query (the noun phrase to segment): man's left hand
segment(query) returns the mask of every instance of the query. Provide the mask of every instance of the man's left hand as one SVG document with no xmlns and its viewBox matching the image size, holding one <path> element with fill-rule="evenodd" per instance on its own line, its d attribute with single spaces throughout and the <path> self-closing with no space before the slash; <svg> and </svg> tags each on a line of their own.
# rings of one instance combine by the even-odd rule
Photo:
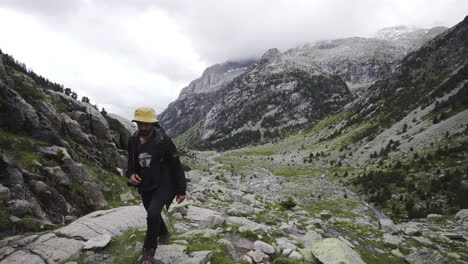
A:
<svg viewBox="0 0 468 264">
<path fill-rule="evenodd" d="M 176 198 L 176 202 L 179 204 L 183 202 L 185 200 L 186 196 L 184 195 L 177 195 Z"/>
</svg>

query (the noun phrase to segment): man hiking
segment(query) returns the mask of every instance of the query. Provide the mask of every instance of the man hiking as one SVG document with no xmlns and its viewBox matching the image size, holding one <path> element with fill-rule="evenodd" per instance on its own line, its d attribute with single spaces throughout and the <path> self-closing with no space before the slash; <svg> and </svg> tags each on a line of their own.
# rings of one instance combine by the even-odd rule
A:
<svg viewBox="0 0 468 264">
<path fill-rule="evenodd" d="M 147 229 L 143 249 L 143 255 L 140 261 L 143 264 L 150 264 L 155 263 L 154 255 L 158 244 L 167 244 L 169 241 L 169 231 L 160 213 L 165 205 L 167 210 L 175 196 L 177 203 L 183 202 L 185 198 L 186 186 L 186 181 L 184 172 L 182 168 L 176 147 L 172 141 L 166 134 L 163 128 L 159 126 L 159 122 L 156 118 L 155 112 L 152 108 L 144 107 L 135 110 L 135 116 L 133 122 L 137 123 L 138 130 L 129 138 L 128 147 L 128 167 L 126 175 L 129 179 L 129 184 L 138 187 L 142 200 L 144 206 L 147 212 Z"/>
</svg>

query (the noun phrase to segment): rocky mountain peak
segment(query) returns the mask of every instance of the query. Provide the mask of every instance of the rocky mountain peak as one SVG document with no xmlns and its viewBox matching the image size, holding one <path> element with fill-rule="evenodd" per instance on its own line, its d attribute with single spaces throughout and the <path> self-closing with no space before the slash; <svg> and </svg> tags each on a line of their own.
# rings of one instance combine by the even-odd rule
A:
<svg viewBox="0 0 468 264">
<path fill-rule="evenodd" d="M 270 49 L 264 53 L 260 60 L 260 64 L 264 64 L 272 61 L 276 59 L 280 56 L 280 51 L 276 48 L 272 48 Z"/>
<path fill-rule="evenodd" d="M 250 69 L 256 64 L 256 60 L 252 59 L 245 59 L 247 60 L 234 61 L 230 61 L 220 64 L 216 64 L 205 69 L 201 77 L 193 81 L 186 87 L 181 90 L 179 97 L 183 98 L 188 95 L 196 93 L 203 93 L 216 91 L 222 84 L 229 81 Z"/>
</svg>

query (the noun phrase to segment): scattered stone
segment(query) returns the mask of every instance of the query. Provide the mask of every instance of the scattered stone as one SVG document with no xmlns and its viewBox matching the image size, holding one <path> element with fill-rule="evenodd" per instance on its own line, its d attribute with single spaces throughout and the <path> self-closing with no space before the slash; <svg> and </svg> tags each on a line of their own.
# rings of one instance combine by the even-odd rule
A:
<svg viewBox="0 0 468 264">
<path fill-rule="evenodd" d="M 312 247 L 319 242 L 323 240 L 322 236 L 318 233 L 313 230 L 309 230 L 302 238 L 302 241 L 305 247 Z"/>
<path fill-rule="evenodd" d="M 193 206 L 188 206 L 187 211 L 185 217 L 188 221 L 197 222 L 205 226 L 211 225 L 212 221 L 213 223 L 212 217 L 214 216 L 218 216 L 222 215 L 219 212 L 212 210 L 204 208 Z"/>
<path fill-rule="evenodd" d="M 459 254 L 451 252 L 452 253 L 448 253 L 447 256 L 453 258 L 458 259 L 462 258 L 461 257 Z"/>
<path fill-rule="evenodd" d="M 311 230 L 317 228 L 317 227 L 320 228 L 324 225 L 323 220 L 319 219 L 312 219 L 306 222 L 307 226 L 306 228 L 307 230 Z"/>
<path fill-rule="evenodd" d="M 241 259 L 242 260 L 252 264 L 253 263 L 253 259 L 249 256 L 248 255 L 244 255 Z"/>
<path fill-rule="evenodd" d="M 216 230 L 210 229 L 201 229 L 197 230 L 192 230 L 182 234 L 181 236 L 184 237 L 193 237 L 197 236 L 208 237 L 217 236 L 220 232 Z"/>
<path fill-rule="evenodd" d="M 260 250 L 256 250 L 254 251 L 250 251 L 246 254 L 249 256 L 255 261 L 253 262 L 259 263 L 263 261 L 264 260 L 268 260 L 269 258 L 269 256 L 261 251 Z"/>
<path fill-rule="evenodd" d="M 283 249 L 289 249 L 290 251 L 298 249 L 297 248 L 297 246 L 288 239 L 284 237 L 280 237 L 282 238 L 277 238 L 276 241 L 277 247 Z"/>
<path fill-rule="evenodd" d="M 243 237 L 237 237 L 232 240 L 233 245 L 237 248 L 243 249 L 250 250 L 254 248 L 253 242 Z"/>
<path fill-rule="evenodd" d="M 462 209 L 458 211 L 455 216 L 456 218 L 457 219 L 463 221 L 468 220 L 468 209 Z"/>
<path fill-rule="evenodd" d="M 295 251 L 293 251 L 290 255 L 289 253 L 289 258 L 296 260 L 302 260 L 303 258 L 303 257 L 299 252 Z"/>
<path fill-rule="evenodd" d="M 210 225 L 210 227 L 213 227 L 218 226 L 223 224 L 225 220 L 224 219 L 224 218 L 218 215 L 212 215 L 211 217 L 212 221 Z"/>
<path fill-rule="evenodd" d="M 124 193 L 120 195 L 120 200 L 122 201 L 126 201 L 124 202 L 128 201 L 136 199 L 135 198 L 131 192 L 127 192 L 125 193 Z"/>
<path fill-rule="evenodd" d="M 404 232 L 406 235 L 415 236 L 422 234 L 420 233 L 422 232 L 418 229 L 413 227 L 409 227 L 405 228 Z"/>
<path fill-rule="evenodd" d="M 284 248 L 284 250 L 282 252 L 282 256 L 285 256 L 286 257 L 290 255 L 293 250 L 290 248 Z"/>
<path fill-rule="evenodd" d="M 10 222 L 13 224 L 18 224 L 23 222 L 24 221 L 20 218 L 12 215 L 12 216 L 9 217 Z"/>
<path fill-rule="evenodd" d="M 257 241 L 254 242 L 254 249 L 259 250 L 265 253 L 269 254 L 273 254 L 275 252 L 274 247 L 262 241 L 257 240 Z"/>
<path fill-rule="evenodd" d="M 56 157 L 60 159 L 60 160 L 64 157 L 70 157 L 70 156 L 66 148 L 54 145 L 55 146 L 44 147 L 46 146 L 40 147 L 38 147 L 37 150 L 39 152 L 47 155 Z"/>
<path fill-rule="evenodd" d="M 181 245 L 161 245 L 157 247 L 155 255 L 157 260 L 165 264 L 176 264 L 183 263 L 188 260 L 189 257 L 183 252 L 186 250 L 186 247 Z"/>
<path fill-rule="evenodd" d="M 424 248 L 422 248 L 411 254 L 404 257 L 410 264 L 449 264 L 450 262 L 449 260 L 440 255 L 440 253 L 432 249 Z"/>
<path fill-rule="evenodd" d="M 466 239 L 463 234 L 459 233 L 453 233 L 445 232 L 447 233 L 442 233 L 442 235 L 452 240 L 457 240 L 466 241 Z"/>
<path fill-rule="evenodd" d="M 422 237 L 413 237 L 413 239 L 426 246 L 432 246 L 433 244 L 428 238 Z"/>
<path fill-rule="evenodd" d="M 111 235 L 109 234 L 103 234 L 105 235 L 98 236 L 91 239 L 87 241 L 84 245 L 83 249 L 97 249 L 105 247 L 110 241 L 111 239 Z"/>
<path fill-rule="evenodd" d="M 427 214 L 427 219 L 435 219 L 440 218 L 443 216 L 439 214 L 429 214 L 428 216 Z"/>
<path fill-rule="evenodd" d="M 324 210 L 320 212 L 320 217 L 326 219 L 330 219 L 332 216 L 331 212 L 327 210 Z"/>
<path fill-rule="evenodd" d="M 136 242 L 136 243 L 133 251 L 136 252 L 142 252 L 144 244 L 141 242 L 140 241 Z"/>
<path fill-rule="evenodd" d="M 228 252 L 232 254 L 235 250 L 234 246 L 229 240 L 225 239 L 221 239 L 216 242 L 222 245 L 226 247 L 224 248 L 226 248 Z"/>
<path fill-rule="evenodd" d="M 210 251 L 195 251 L 190 254 L 191 256 L 191 258 L 184 261 L 182 264 L 204 264 L 208 263 L 212 255 L 212 252 Z"/>
<path fill-rule="evenodd" d="M 395 249 L 390 252 L 395 256 L 399 257 L 403 257 L 405 256 L 401 253 L 399 249 Z"/>
<path fill-rule="evenodd" d="M 404 241 L 404 239 L 398 236 L 391 235 L 387 233 L 385 233 L 383 237 L 384 239 L 384 244 L 394 247 L 398 247 L 402 245 Z"/>
<path fill-rule="evenodd" d="M 239 214 L 238 210 L 235 208 L 234 207 L 230 208 L 227 212 L 226 211 L 227 215 L 234 216 L 238 216 Z"/>
</svg>

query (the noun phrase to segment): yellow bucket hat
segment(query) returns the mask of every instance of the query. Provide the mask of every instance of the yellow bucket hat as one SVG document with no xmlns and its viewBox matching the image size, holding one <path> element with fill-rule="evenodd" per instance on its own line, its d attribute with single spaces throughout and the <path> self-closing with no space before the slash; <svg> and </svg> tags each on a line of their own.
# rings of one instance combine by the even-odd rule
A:
<svg viewBox="0 0 468 264">
<path fill-rule="evenodd" d="M 156 114 L 154 109 L 147 107 L 140 107 L 142 108 L 137 108 L 135 111 L 135 116 L 133 121 L 132 119 L 132 122 L 136 122 L 155 123 L 160 121 L 156 119 Z"/>
</svg>

